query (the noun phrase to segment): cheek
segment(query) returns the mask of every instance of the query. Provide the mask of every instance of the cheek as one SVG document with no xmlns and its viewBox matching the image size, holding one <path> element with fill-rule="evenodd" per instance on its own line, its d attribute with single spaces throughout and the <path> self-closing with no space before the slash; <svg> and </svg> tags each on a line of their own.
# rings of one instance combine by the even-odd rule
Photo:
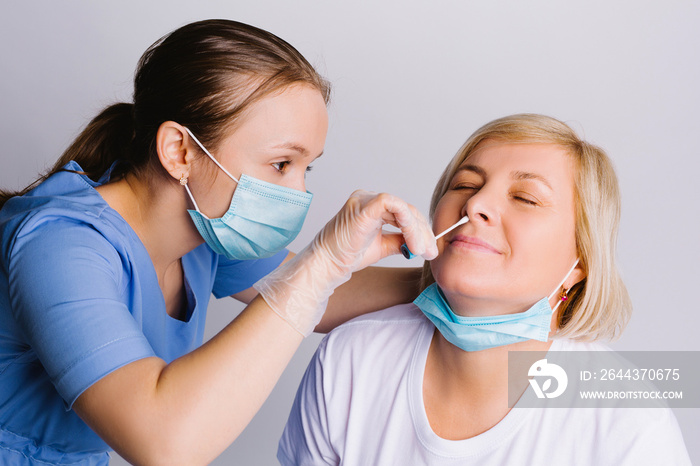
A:
<svg viewBox="0 0 700 466">
<path fill-rule="evenodd" d="M 528 254 L 546 255 L 549 251 L 557 251 L 561 252 L 561 245 L 566 241 L 563 241 L 564 233 L 563 229 L 554 222 L 543 222 L 533 218 L 526 218 L 519 222 L 504 222 L 504 231 L 513 250 Z"/>
<path fill-rule="evenodd" d="M 569 263 L 576 254 L 575 241 L 575 232 L 572 219 L 571 223 L 559 217 L 549 221 L 532 218 L 504 225 L 505 232 L 514 255 L 514 259 L 529 270 L 538 271 L 546 276 L 548 270 L 558 270 L 560 264 Z"/>
<path fill-rule="evenodd" d="M 456 223 L 461 217 L 461 210 L 464 204 L 464 202 L 455 198 L 454 196 L 445 195 L 439 202 L 436 207 L 432 220 L 433 230 L 434 234 L 438 234 Z"/>
<path fill-rule="evenodd" d="M 456 264 L 450 264 L 450 259 L 448 258 L 446 259 L 444 254 L 442 254 L 442 250 L 440 250 L 440 254 L 434 259 L 430 263 L 430 270 L 433 274 L 433 278 L 442 286 L 446 284 L 446 278 L 451 270 L 454 271 Z"/>
<path fill-rule="evenodd" d="M 451 283 L 449 280 L 449 275 L 442 252 L 440 249 L 440 253 L 437 258 L 431 261 L 430 264 L 431 272 L 434 279 L 443 289 L 446 287 L 450 288 Z"/>
<path fill-rule="evenodd" d="M 217 182 L 212 185 L 211 191 L 215 198 L 216 205 L 218 210 L 217 215 L 219 217 L 223 216 L 227 211 L 230 206 L 233 195 L 234 195 L 237 184 L 224 175 L 224 177 L 218 177 Z"/>
<path fill-rule="evenodd" d="M 437 235 L 445 230 L 455 223 L 451 216 L 446 215 L 444 214 L 439 216 L 437 210 L 436 213 L 433 217 L 432 226 L 432 230 L 435 235 Z M 444 249 L 446 245 L 446 241 L 444 237 L 437 240 L 438 252 L 438 259 L 443 255 Z"/>
</svg>

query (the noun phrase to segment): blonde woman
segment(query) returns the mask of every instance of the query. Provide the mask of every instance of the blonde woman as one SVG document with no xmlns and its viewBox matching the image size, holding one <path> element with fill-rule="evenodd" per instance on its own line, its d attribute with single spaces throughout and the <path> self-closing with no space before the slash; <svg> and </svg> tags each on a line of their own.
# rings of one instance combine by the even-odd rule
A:
<svg viewBox="0 0 700 466">
<path fill-rule="evenodd" d="M 352 320 L 331 332 L 321 344 L 304 377 L 279 447 L 278 457 L 282 464 L 330 464 L 361 465 L 385 464 L 496 465 L 571 464 L 591 465 L 690 464 L 677 422 L 668 409 L 511 409 L 508 405 L 508 352 L 518 350 L 561 351 L 606 349 L 599 340 L 617 338 L 630 318 L 631 303 L 615 265 L 615 243 L 620 207 L 617 179 L 607 155 L 600 149 L 581 140 L 566 124 L 546 116 L 525 114 L 497 119 L 474 132 L 447 167 L 435 189 L 430 211 L 434 232 L 442 232 L 466 215 L 470 220 L 438 240 L 439 257 L 424 265 L 423 292 L 413 304 L 397 306 Z"/>
</svg>

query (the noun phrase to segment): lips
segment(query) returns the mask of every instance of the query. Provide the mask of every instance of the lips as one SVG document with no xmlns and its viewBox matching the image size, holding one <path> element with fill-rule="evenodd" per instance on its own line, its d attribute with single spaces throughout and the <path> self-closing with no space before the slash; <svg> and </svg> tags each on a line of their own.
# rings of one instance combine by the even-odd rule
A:
<svg viewBox="0 0 700 466">
<path fill-rule="evenodd" d="M 478 238 L 459 234 L 458 234 L 449 239 L 448 243 L 452 246 L 456 247 L 460 247 L 480 252 L 495 254 L 500 254 L 500 251 L 487 242 Z"/>
</svg>

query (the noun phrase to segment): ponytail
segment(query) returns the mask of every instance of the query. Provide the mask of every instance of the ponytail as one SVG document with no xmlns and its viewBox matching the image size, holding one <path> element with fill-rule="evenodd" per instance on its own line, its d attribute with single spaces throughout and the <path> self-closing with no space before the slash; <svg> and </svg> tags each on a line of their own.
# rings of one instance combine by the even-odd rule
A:
<svg viewBox="0 0 700 466">
<path fill-rule="evenodd" d="M 64 166 L 71 161 L 77 162 L 84 171 L 80 172 L 96 182 L 117 160 L 129 161 L 134 131 L 132 112 L 133 104 L 125 103 L 117 103 L 108 107 L 93 119 L 66 150 L 51 169 L 34 182 L 22 190 L 15 192 L 0 190 L 0 209 L 11 197 L 23 195 L 55 173 L 62 171 Z M 117 167 L 111 179 L 117 179 L 125 174 L 125 167 Z"/>
<path fill-rule="evenodd" d="M 133 104 L 127 103 L 117 103 L 106 108 L 90 122 L 82 132 L 66 150 L 53 167 L 51 173 L 58 171 L 67 163 L 72 160 L 78 163 L 89 178 L 95 181 L 101 177 L 112 165 L 115 161 L 120 160 L 128 161 L 132 142 L 134 135 L 134 127 L 132 114 Z"/>
</svg>

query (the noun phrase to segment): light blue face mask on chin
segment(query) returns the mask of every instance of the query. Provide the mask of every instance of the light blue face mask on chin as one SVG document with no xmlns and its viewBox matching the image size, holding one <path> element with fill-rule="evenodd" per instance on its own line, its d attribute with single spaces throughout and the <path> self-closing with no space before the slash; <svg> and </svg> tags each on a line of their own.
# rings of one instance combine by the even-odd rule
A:
<svg viewBox="0 0 700 466">
<path fill-rule="evenodd" d="M 186 182 L 183 184 L 195 208 L 188 211 L 199 233 L 213 251 L 230 259 L 239 260 L 246 260 L 270 257 L 284 248 L 299 234 L 314 195 L 242 175 L 237 180 L 211 155 L 187 127 L 187 132 L 211 160 L 229 177 L 237 183 L 230 205 L 226 213 L 220 218 L 211 219 L 201 212 Z"/>
<path fill-rule="evenodd" d="M 414 302 L 436 327 L 446 340 L 465 351 L 479 351 L 491 348 L 529 340 L 547 341 L 550 330 L 552 315 L 559 305 L 561 301 L 552 309 L 549 302 L 573 271 L 578 263 L 578 258 L 565 277 L 549 297 L 544 297 L 526 311 L 519 313 L 493 316 L 475 317 L 456 316 L 436 282 L 424 290 Z"/>
</svg>

